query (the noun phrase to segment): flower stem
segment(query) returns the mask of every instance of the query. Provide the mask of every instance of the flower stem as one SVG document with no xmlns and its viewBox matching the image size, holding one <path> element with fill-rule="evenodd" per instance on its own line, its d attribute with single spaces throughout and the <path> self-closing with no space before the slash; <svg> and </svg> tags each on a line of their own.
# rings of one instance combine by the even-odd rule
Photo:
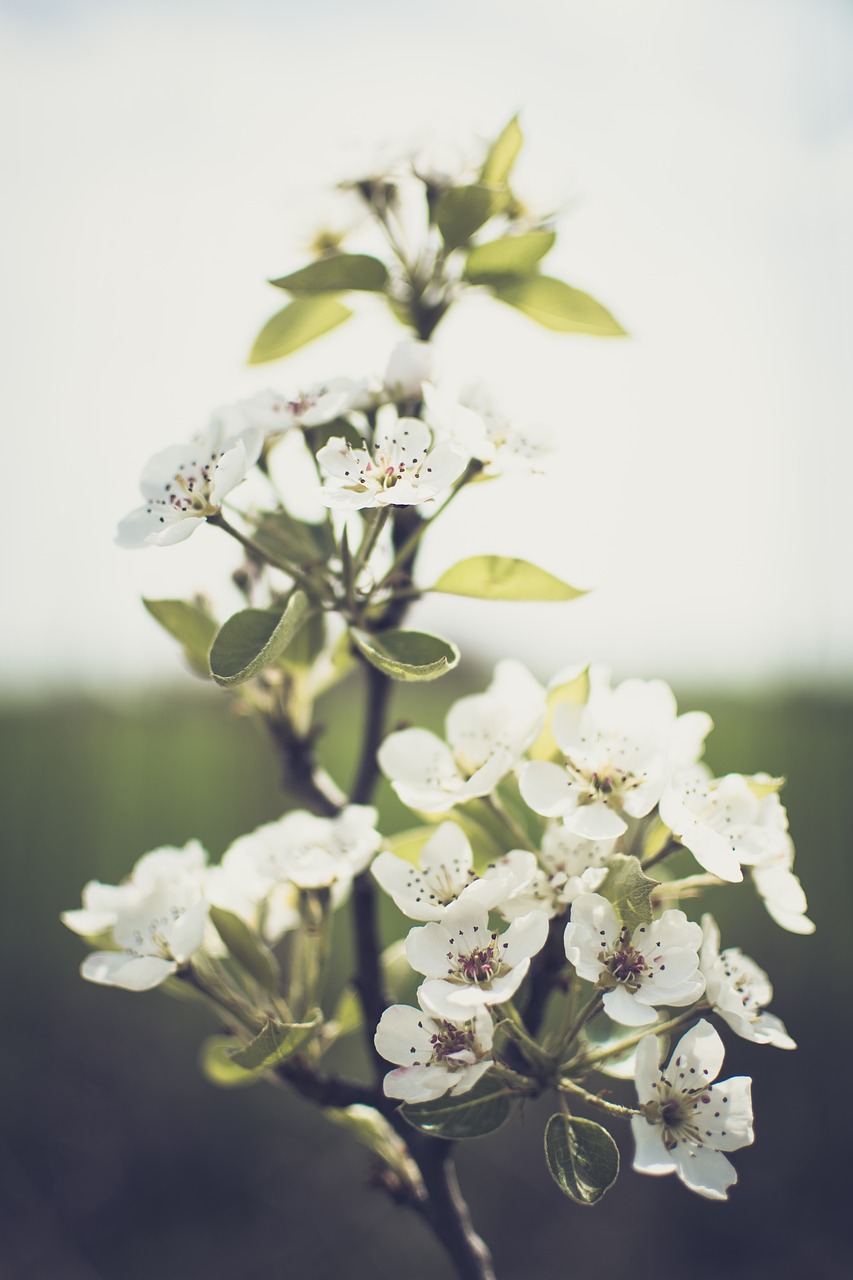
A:
<svg viewBox="0 0 853 1280">
<path fill-rule="evenodd" d="M 642 1114 L 636 1109 L 609 1102 L 597 1095 L 589 1092 L 581 1086 L 570 1080 L 563 1078 L 558 1083 L 558 1090 L 562 1093 L 567 1092 L 582 1098 L 587 1104 L 605 1112 L 609 1115 L 627 1118 Z"/>
<path fill-rule="evenodd" d="M 593 1066 L 598 1063 L 619 1055 L 637 1044 L 648 1034 L 660 1035 L 678 1029 L 692 1019 L 699 1013 L 706 1011 L 710 1008 L 706 1001 L 697 1006 L 692 1006 L 690 1010 L 662 1023 L 646 1025 L 635 1033 L 617 1042 L 603 1046 L 599 1049 L 585 1055 L 584 1065 Z"/>
</svg>

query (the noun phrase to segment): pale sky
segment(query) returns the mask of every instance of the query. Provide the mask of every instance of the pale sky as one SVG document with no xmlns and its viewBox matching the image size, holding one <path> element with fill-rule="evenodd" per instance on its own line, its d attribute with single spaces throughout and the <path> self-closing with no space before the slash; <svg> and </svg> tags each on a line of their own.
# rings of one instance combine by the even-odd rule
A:
<svg viewBox="0 0 853 1280">
<path fill-rule="evenodd" d="M 425 547 L 425 578 L 470 551 L 524 555 L 594 592 L 573 606 L 492 606 L 437 597 L 421 608 L 421 622 L 460 640 L 465 655 L 526 657 L 540 676 L 582 658 L 610 661 L 619 672 L 726 683 L 835 680 L 853 675 L 850 320 L 853 291 L 853 5 L 836 0 L 465 0 L 404 3 L 128 3 L 0 0 L 0 339 L 5 356 L 0 398 L 9 467 L 2 560 L 3 606 L 0 689 L 72 682 L 92 689 L 177 674 L 175 650 L 140 608 L 138 596 L 187 595 L 200 588 L 233 605 L 220 585 L 234 559 L 222 534 L 205 528 L 179 547 L 124 553 L 111 544 L 116 522 L 138 501 L 137 476 L 149 454 L 202 426 L 213 408 L 268 386 L 293 392 L 312 378 L 380 371 L 400 332 L 375 307 L 296 358 L 251 370 L 244 359 L 257 329 L 283 301 L 264 281 L 300 265 L 318 195 L 372 147 L 426 133 L 492 134 L 519 108 L 528 142 L 517 185 L 569 201 L 551 270 L 602 299 L 633 334 L 624 342 L 554 336 L 497 304 L 473 298 L 437 337 L 450 381 L 480 379 L 553 431 L 560 443 L 546 477 L 479 487 Z"/>
</svg>

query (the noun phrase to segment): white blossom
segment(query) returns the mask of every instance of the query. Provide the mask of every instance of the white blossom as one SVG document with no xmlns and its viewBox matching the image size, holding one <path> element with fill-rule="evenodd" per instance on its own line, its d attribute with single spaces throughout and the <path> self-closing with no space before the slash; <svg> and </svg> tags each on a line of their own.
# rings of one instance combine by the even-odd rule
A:
<svg viewBox="0 0 853 1280">
<path fill-rule="evenodd" d="M 542 470 L 540 464 L 549 447 L 543 434 L 532 430 L 515 427 L 499 414 L 480 396 L 471 395 L 459 402 L 429 383 L 423 386 L 424 418 L 436 433 L 437 438 L 450 440 L 469 456 L 483 462 L 487 476 L 510 471 L 527 471 Z"/>
<path fill-rule="evenodd" d="M 718 779 L 709 778 L 701 769 L 678 771 L 669 781 L 660 799 L 660 816 L 679 841 L 690 850 L 705 869 L 725 880 L 735 882 L 743 880 L 742 865 L 753 865 L 779 855 L 786 841 L 787 820 L 776 790 L 769 790 L 763 774 L 757 780 L 733 773 Z"/>
<path fill-rule="evenodd" d="M 160 881 L 189 879 L 201 886 L 207 872 L 207 853 L 198 840 L 191 840 L 183 847 L 163 846 L 147 853 L 138 859 L 130 873 L 121 884 L 115 885 L 94 881 L 87 882 L 82 892 L 82 908 L 62 912 L 60 918 L 67 927 L 84 938 L 94 938 L 112 929 L 124 912 L 135 909 L 146 893 Z"/>
<path fill-rule="evenodd" d="M 145 502 L 120 521 L 115 542 L 125 548 L 134 549 L 149 545 L 172 545 L 189 537 L 202 521 L 219 513 L 223 500 L 245 477 L 258 458 L 263 441 L 263 430 L 249 426 L 231 435 L 226 418 L 214 416 L 205 432 L 200 433 L 189 443 L 166 448 L 152 457 L 143 470 L 140 485 Z"/>
<path fill-rule="evenodd" d="M 492 682 L 485 693 L 467 696 L 453 703 L 446 720 L 447 744 L 427 729 L 411 728 L 388 735 L 378 751 L 378 763 L 401 800 L 410 808 L 423 812 L 442 812 L 471 799 L 489 794 L 501 779 L 515 766 L 540 729 L 546 710 L 545 691 L 521 663 L 508 658 L 497 664 Z"/>
<path fill-rule="evenodd" d="M 418 868 L 405 859 L 387 851 L 379 854 L 372 864 L 372 872 L 378 883 L 392 898 L 399 909 L 410 918 L 422 921 L 441 920 L 448 906 L 457 900 L 476 901 L 490 910 L 531 879 L 535 865 L 534 855 L 519 850 L 514 857 L 507 857 L 480 878 L 474 870 L 471 846 L 463 831 L 454 822 L 443 822 L 438 826 L 421 851 Z"/>
<path fill-rule="evenodd" d="M 550 827 L 544 836 L 538 858 L 538 868 L 530 883 L 515 893 L 500 905 L 500 912 L 510 920 L 532 909 L 546 910 L 550 917 L 562 914 L 579 895 L 597 891 L 607 874 L 607 862 L 615 847 L 615 840 L 590 840 L 576 835 L 561 824 Z"/>
<path fill-rule="evenodd" d="M 671 771 L 695 762 L 712 723 L 706 714 L 695 712 L 677 716 L 674 694 L 664 681 L 628 680 L 611 690 L 601 668 L 592 668 L 589 701 L 584 705 L 564 701 L 555 708 L 550 729 L 565 760 L 565 767 L 550 761 L 529 761 L 520 774 L 520 789 L 525 802 L 535 811 L 548 816 L 562 816 L 567 827 L 576 834 L 598 839 L 620 836 L 628 829 L 626 817 L 639 818 L 648 814 L 657 803 Z"/>
<path fill-rule="evenodd" d="M 387 1096 L 411 1102 L 429 1101 L 448 1093 L 458 1095 L 468 1092 L 493 1063 L 490 1055 L 493 1033 L 493 1019 L 485 1008 L 479 1007 L 451 1018 L 442 1016 L 432 1007 L 421 989 L 418 994 L 420 1010 L 404 1005 L 394 1005 L 384 1011 L 375 1035 L 375 1047 L 382 1057 L 399 1066 L 384 1078 L 384 1091 Z"/>
<path fill-rule="evenodd" d="M 764 859 L 749 868 L 755 886 L 771 918 L 784 929 L 794 933 L 807 935 L 814 932 L 815 926 L 807 915 L 807 900 L 799 879 L 793 872 L 794 845 L 786 832 L 785 837 L 779 852 Z"/>
<path fill-rule="evenodd" d="M 446 491 L 461 474 L 467 463 L 467 457 L 452 445 L 444 443 L 433 446 L 429 429 L 420 419 L 394 416 L 393 421 L 384 421 L 377 429 L 372 453 L 366 448 L 354 448 L 342 437 L 334 437 L 318 451 L 317 458 L 331 480 L 321 491 L 321 497 L 326 506 L 341 510 L 352 510 L 393 505 L 417 505 L 435 498 Z"/>
<path fill-rule="evenodd" d="M 737 1173 L 724 1154 L 753 1142 L 751 1080 L 747 1077 L 735 1077 L 714 1084 L 724 1058 L 724 1045 L 713 1027 L 703 1019 L 680 1039 L 666 1067 L 660 1065 L 658 1040 L 653 1036 L 644 1037 L 639 1046 L 636 1063 L 636 1087 L 643 1116 L 633 1117 L 631 1123 L 636 1145 L 634 1169 L 654 1176 L 675 1173 L 688 1188 L 709 1199 L 725 1200 L 728 1188 L 737 1181 Z"/>
<path fill-rule="evenodd" d="M 330 888 L 336 905 L 346 896 L 354 876 L 365 870 L 381 843 L 381 835 L 375 830 L 376 810 L 369 806 L 349 805 L 333 818 L 320 817 L 304 810 L 295 810 L 241 838 L 232 845 L 223 861 L 246 867 L 272 890 L 274 886 L 288 884 L 303 889 Z M 251 897 L 258 889 L 249 889 Z"/>
<path fill-rule="evenodd" d="M 388 399 L 395 402 L 416 402 L 422 400 L 424 384 L 431 382 L 435 372 L 436 354 L 432 343 L 414 339 L 405 339 L 394 347 L 390 355 L 383 381 L 385 392 Z"/>
<path fill-rule="evenodd" d="M 764 1011 L 772 998 L 772 987 L 766 973 L 738 948 L 729 948 L 719 953 L 720 934 L 716 922 L 709 913 L 702 917 L 703 943 L 701 953 L 701 969 L 705 979 L 706 998 L 712 1007 L 737 1034 L 748 1040 L 785 1049 L 795 1049 L 796 1045 L 779 1017 Z"/>
<path fill-rule="evenodd" d="M 150 863 L 141 876 L 123 895 L 114 897 L 115 919 L 110 926 L 113 941 L 118 949 L 91 953 L 81 965 L 81 976 L 90 981 L 137 991 L 147 990 L 159 985 L 189 961 L 203 946 L 208 910 L 198 876 L 168 865 L 168 860 L 162 860 L 159 868 Z"/>
<path fill-rule="evenodd" d="M 453 1018 L 477 1008 L 502 1003 L 512 998 L 528 971 L 530 960 L 544 945 L 548 930 L 548 918 L 544 912 L 533 911 L 513 922 L 504 933 L 490 929 L 487 909 L 478 903 L 458 901 L 448 907 L 441 922 L 431 922 L 411 930 L 406 940 L 406 955 L 412 967 L 429 979 L 421 987 L 424 997 L 441 1016 Z"/>
<path fill-rule="evenodd" d="M 603 1006 L 609 1016 L 623 1025 L 640 1026 L 656 1021 L 656 1006 L 684 1006 L 694 1003 L 704 992 L 704 980 L 699 970 L 699 948 L 702 942 L 702 929 L 678 909 L 665 910 L 658 919 L 642 924 L 631 930 L 621 924 L 612 904 L 599 894 L 584 894 L 575 899 L 565 934 L 566 955 L 580 976 L 604 989 Z"/>
</svg>

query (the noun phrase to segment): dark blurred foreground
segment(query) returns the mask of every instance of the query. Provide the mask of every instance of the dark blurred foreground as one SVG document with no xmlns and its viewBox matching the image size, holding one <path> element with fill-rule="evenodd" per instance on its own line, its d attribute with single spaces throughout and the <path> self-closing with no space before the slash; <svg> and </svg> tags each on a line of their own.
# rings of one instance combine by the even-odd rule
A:
<svg viewBox="0 0 853 1280">
<path fill-rule="evenodd" d="M 4 827 L 4 1023 L 0 1046 L 0 1280 L 270 1280 L 278 1277 L 435 1280 L 451 1271 L 418 1220 L 369 1186 L 369 1157 L 316 1111 L 273 1086 L 222 1092 L 206 1082 L 196 1070 L 197 1045 L 217 1027 L 204 1008 L 156 992 L 140 995 L 91 987 L 76 974 L 85 948 L 57 921 L 60 909 L 76 906 L 86 879 L 119 880 L 146 849 L 198 836 L 216 858 L 233 838 L 283 811 L 273 762 L 256 727 L 229 715 L 223 697 L 161 697 L 123 705 L 72 703 L 0 712 L 0 806 Z M 494 1251 L 500 1280 L 622 1280 L 627 1274 L 662 1280 L 743 1280 L 749 1278 L 847 1280 L 851 1273 L 849 1048 L 851 860 L 847 833 L 853 823 L 853 787 L 849 779 L 853 700 L 797 696 L 747 700 L 682 693 L 681 707 L 706 707 L 717 721 L 706 758 L 717 772 L 766 770 L 789 776 L 785 797 L 817 935 L 804 938 L 785 934 L 771 922 L 749 889 L 721 891 L 702 905 L 718 912 L 724 945 L 738 945 L 769 970 L 777 991 L 773 1007 L 801 1046 L 795 1054 L 744 1043 L 724 1029 L 728 1057 L 722 1075 L 754 1075 L 757 1143 L 733 1156 L 742 1178 L 726 1206 L 702 1201 L 671 1178 L 655 1179 L 631 1173 L 631 1140 L 623 1141 L 623 1171 L 613 1191 L 595 1209 L 581 1209 L 564 1199 L 548 1177 L 542 1154 L 542 1127 L 550 1105 L 539 1103 L 493 1138 L 467 1144 L 460 1154 L 461 1179 L 477 1225 Z M 351 739 L 340 734 L 326 745 L 332 763 L 345 774 Z M 416 716 L 438 724 L 434 686 L 420 692 Z M 411 822 L 385 793 L 388 825 Z"/>
</svg>

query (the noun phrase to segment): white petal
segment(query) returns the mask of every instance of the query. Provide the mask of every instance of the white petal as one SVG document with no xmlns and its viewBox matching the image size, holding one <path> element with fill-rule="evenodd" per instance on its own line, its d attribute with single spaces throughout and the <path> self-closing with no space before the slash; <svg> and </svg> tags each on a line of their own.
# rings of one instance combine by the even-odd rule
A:
<svg viewBox="0 0 853 1280">
<path fill-rule="evenodd" d="M 675 1171 L 676 1163 L 664 1145 L 661 1125 L 647 1123 L 645 1117 L 631 1117 L 631 1126 L 636 1146 L 633 1168 L 639 1172 L 654 1175 L 665 1175 Z"/>
<path fill-rule="evenodd" d="M 577 790 L 567 771 L 562 767 L 552 762 L 542 761 L 534 761 L 526 764 L 522 769 L 519 776 L 519 787 L 521 795 L 526 804 L 536 812 L 548 816 L 556 816 L 561 815 L 574 805 Z"/>
<path fill-rule="evenodd" d="M 136 991 L 149 990 L 161 984 L 168 977 L 177 971 L 175 962 L 152 956 L 139 957 L 123 952 L 95 952 L 88 956 L 81 966 L 81 975 L 84 979 L 102 985 L 109 985 Z"/>
<path fill-rule="evenodd" d="M 687 1187 L 706 1198 L 717 1200 L 727 1200 L 727 1189 L 737 1181 L 737 1174 L 732 1165 L 722 1153 L 703 1146 L 695 1147 L 680 1143 L 674 1152 L 678 1176 Z"/>
</svg>

